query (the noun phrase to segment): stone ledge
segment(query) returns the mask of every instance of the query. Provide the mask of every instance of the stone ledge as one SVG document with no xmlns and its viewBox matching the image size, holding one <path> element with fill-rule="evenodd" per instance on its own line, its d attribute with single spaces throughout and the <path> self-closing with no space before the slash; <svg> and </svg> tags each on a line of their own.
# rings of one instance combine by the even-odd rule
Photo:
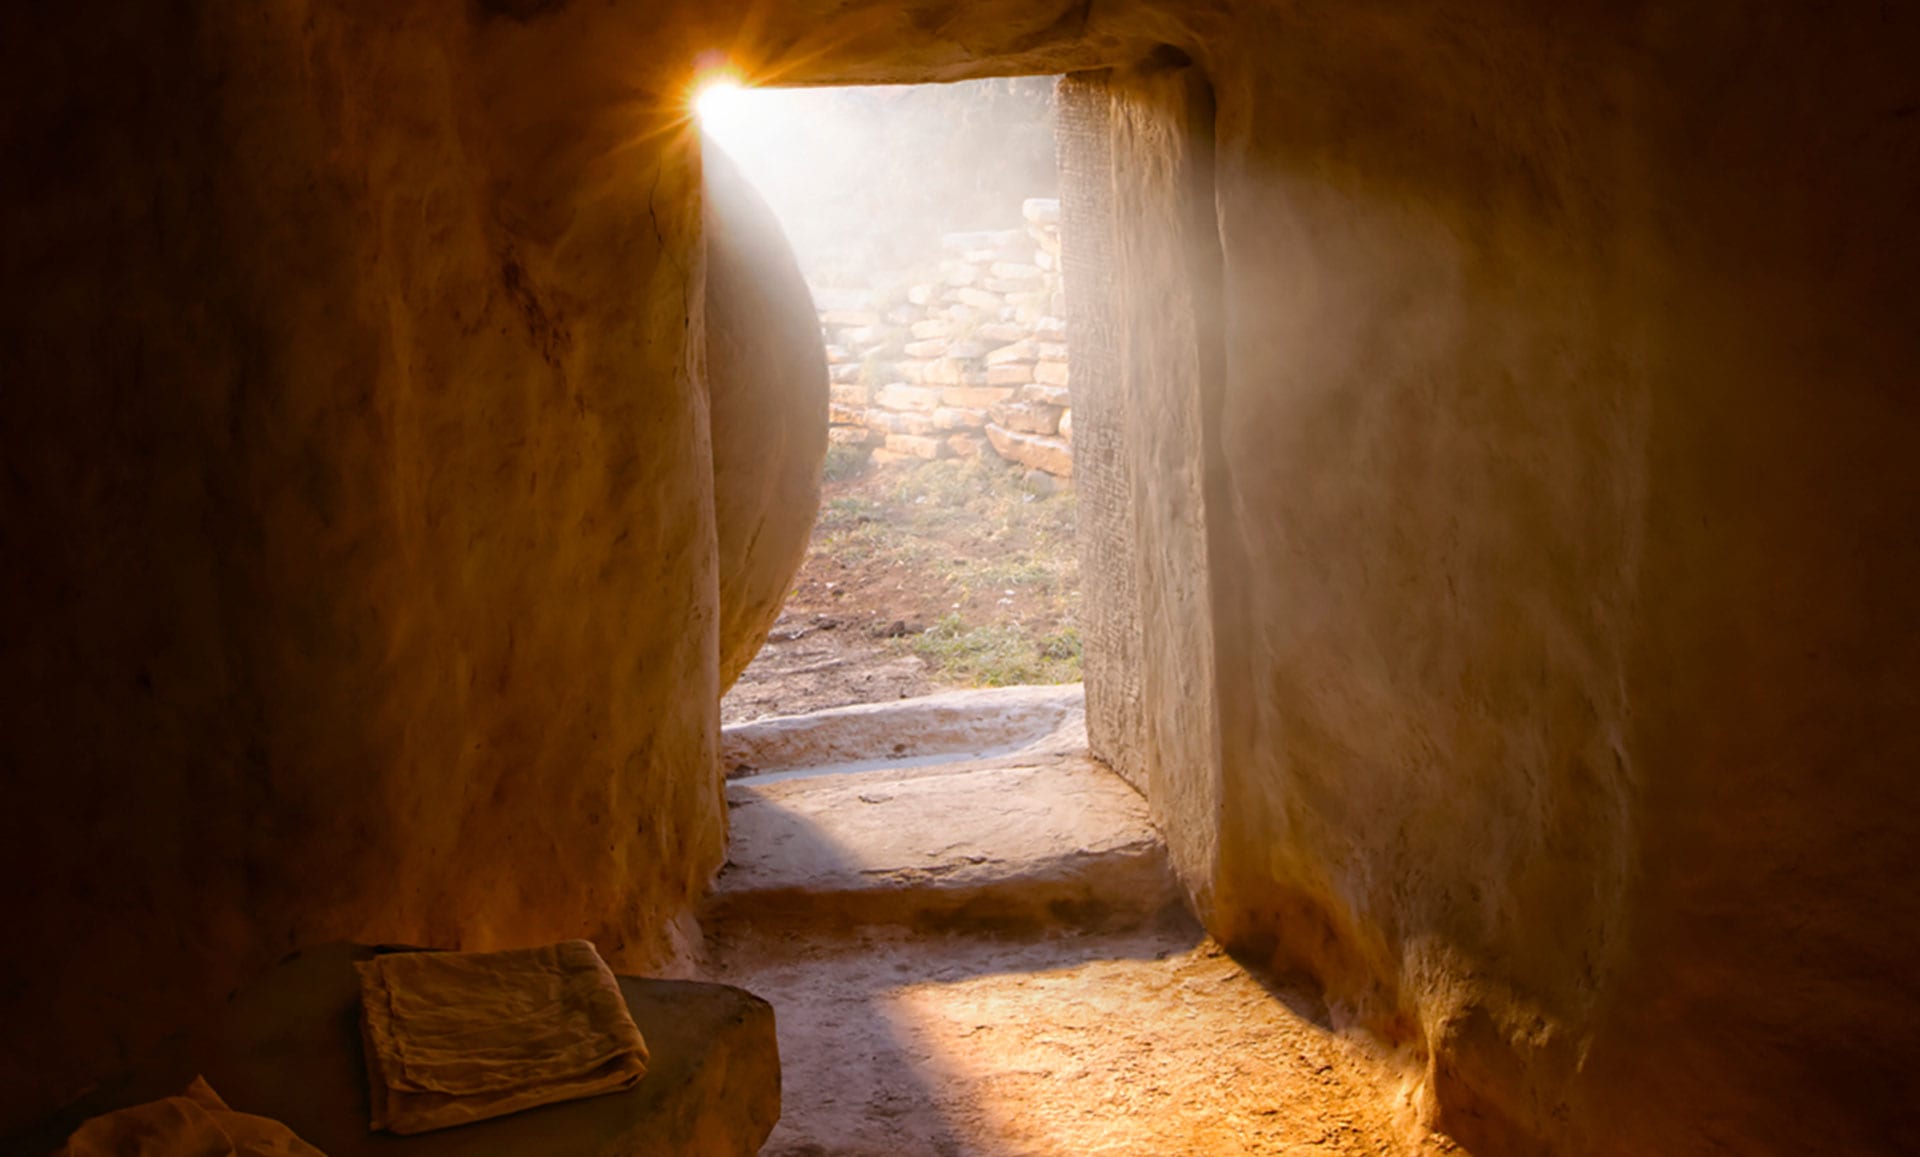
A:
<svg viewBox="0 0 1920 1157">
<path fill-rule="evenodd" d="M 234 1109 L 279 1120 L 330 1157 L 544 1157 L 687 1154 L 754 1155 L 780 1115 L 780 1070 L 772 1007 L 745 990 L 713 983 L 620 977 L 621 990 L 651 1052 L 647 1076 L 630 1091 L 543 1107 L 461 1127 L 408 1137 L 369 1132 L 367 1082 L 358 1023 L 359 986 L 352 964 L 379 951 L 361 945 L 333 944 L 295 953 L 234 995 L 216 1027 L 198 1044 L 176 1038 L 165 1054 L 75 1106 L 9 1152 L 50 1153 L 86 1117 L 176 1093 L 199 1072 Z"/>
</svg>

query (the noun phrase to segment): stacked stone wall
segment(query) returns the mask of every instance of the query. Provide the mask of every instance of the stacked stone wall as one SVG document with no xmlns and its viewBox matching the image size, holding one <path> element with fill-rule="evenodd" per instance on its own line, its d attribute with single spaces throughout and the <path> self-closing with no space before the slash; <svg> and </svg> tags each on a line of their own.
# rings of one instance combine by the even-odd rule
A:
<svg viewBox="0 0 1920 1157">
<path fill-rule="evenodd" d="M 864 284 L 814 287 L 832 378 L 830 439 L 834 444 L 862 448 L 880 462 L 995 456 L 1063 479 L 1072 476 L 1072 420 L 1065 302 L 1060 271 L 1060 205 L 1058 199 L 1028 199 L 1021 207 L 1022 225 L 1004 230 L 948 233 L 941 237 L 937 265 L 870 275 Z"/>
</svg>

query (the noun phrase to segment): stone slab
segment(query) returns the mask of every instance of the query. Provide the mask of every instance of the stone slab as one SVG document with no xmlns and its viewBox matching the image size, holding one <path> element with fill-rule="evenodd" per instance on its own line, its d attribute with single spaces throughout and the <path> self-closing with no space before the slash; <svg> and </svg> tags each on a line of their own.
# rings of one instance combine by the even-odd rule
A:
<svg viewBox="0 0 1920 1157">
<path fill-rule="evenodd" d="M 198 1072 L 234 1109 L 279 1120 L 330 1157 L 604 1157 L 676 1154 L 748 1155 L 756 1153 L 780 1116 L 780 1068 L 772 1007 L 749 992 L 722 984 L 620 976 L 619 986 L 651 1052 L 647 1075 L 629 1091 L 534 1109 L 460 1127 L 407 1137 L 369 1131 L 368 1089 L 359 1026 L 359 987 L 353 964 L 383 950 L 360 945 L 332 944 L 295 953 L 234 995 L 216 1027 L 198 1042 L 177 1038 L 150 1064 L 71 1109 L 18 1152 L 51 1152 L 86 1117 L 178 1092 Z"/>
<path fill-rule="evenodd" d="M 840 771 L 833 766 L 734 779 L 727 786 L 733 850 L 702 918 L 720 923 L 819 930 L 880 925 L 1017 932 L 1055 927 L 1103 930 L 1144 926 L 1181 910 L 1181 897 L 1143 798 L 1108 769 L 1083 755 L 1084 728 L 1076 706 L 1064 724 L 1011 753 L 901 768 L 918 735 L 964 724 L 974 744 L 986 742 L 1023 706 L 1038 717 L 1067 705 L 1045 689 L 1021 688 L 994 694 L 964 693 L 753 724 L 764 741 L 786 740 L 802 751 L 804 739 L 838 735 L 837 751 L 892 767 Z"/>
</svg>

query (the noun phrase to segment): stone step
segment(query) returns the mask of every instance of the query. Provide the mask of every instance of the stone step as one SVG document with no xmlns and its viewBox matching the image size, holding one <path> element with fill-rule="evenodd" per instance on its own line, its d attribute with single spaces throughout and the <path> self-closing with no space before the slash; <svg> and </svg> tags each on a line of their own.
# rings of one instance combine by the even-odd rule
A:
<svg viewBox="0 0 1920 1157">
<path fill-rule="evenodd" d="M 871 729 L 876 743 L 832 745 L 838 763 L 818 772 L 804 767 L 732 780 L 727 788 L 733 851 L 701 917 L 709 928 L 827 932 L 886 925 L 949 933 L 1030 934 L 1059 929 L 1110 932 L 1185 919 L 1178 888 L 1143 798 L 1056 728 L 1009 753 L 915 767 L 836 771 L 864 752 L 883 762 L 893 747 L 912 751 L 916 729 L 933 725 L 935 707 L 918 720 L 909 701 L 888 705 L 892 730 Z M 820 725 L 828 733 L 853 727 L 844 715 Z M 938 708 L 952 709 L 955 696 L 941 696 Z M 796 730 L 807 717 L 794 717 L 782 726 Z M 1076 710 L 1065 728 L 1084 727 Z M 976 730 L 973 744 L 992 738 Z"/>
</svg>

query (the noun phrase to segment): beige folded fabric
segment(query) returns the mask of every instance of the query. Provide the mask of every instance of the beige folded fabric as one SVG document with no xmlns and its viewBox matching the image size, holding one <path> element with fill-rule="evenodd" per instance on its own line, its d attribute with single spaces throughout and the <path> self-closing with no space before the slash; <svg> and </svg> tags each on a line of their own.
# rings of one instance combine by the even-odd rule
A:
<svg viewBox="0 0 1920 1157">
<path fill-rule="evenodd" d="M 202 1078 L 197 1077 L 182 1095 L 164 1098 L 91 1119 L 79 1128 L 56 1157 L 325 1157 L 278 1121 L 231 1110 Z"/>
<path fill-rule="evenodd" d="M 644 1076 L 649 1052 L 611 972 L 588 941 L 568 941 L 546 947 L 491 953 L 395 953 L 357 964 L 362 986 L 364 1034 L 372 1104 L 371 1127 L 408 1135 L 471 1122 L 547 1104 L 628 1089 Z"/>
</svg>

